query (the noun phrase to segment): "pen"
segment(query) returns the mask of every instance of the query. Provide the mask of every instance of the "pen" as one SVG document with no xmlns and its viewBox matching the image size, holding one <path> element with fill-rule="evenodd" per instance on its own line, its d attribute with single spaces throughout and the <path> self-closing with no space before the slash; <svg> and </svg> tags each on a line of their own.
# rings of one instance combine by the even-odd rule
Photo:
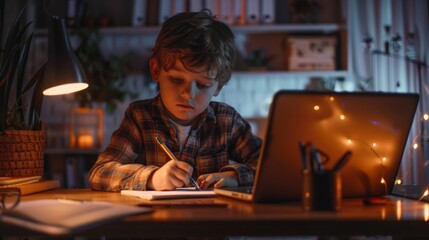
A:
<svg viewBox="0 0 429 240">
<path fill-rule="evenodd" d="M 314 169 L 318 172 L 322 172 L 324 171 L 322 163 L 320 158 L 320 154 L 318 150 L 314 145 L 310 145 L 311 157 L 311 161 L 314 167 L 312 168 Z"/>
<path fill-rule="evenodd" d="M 335 171 L 339 171 L 344 165 L 347 161 L 351 155 L 351 151 L 347 151 L 338 161 L 335 165 L 333 169 Z"/>
<path fill-rule="evenodd" d="M 301 141 L 298 142 L 300 143 L 298 143 L 301 156 L 302 163 L 303 167 L 303 170 L 306 170 L 307 168 L 307 161 L 306 152 L 306 148 L 305 144 Z"/>
<path fill-rule="evenodd" d="M 170 158 L 176 161 L 179 161 L 174 155 L 168 148 L 161 139 L 157 136 L 155 137 L 157 141 L 157 142 L 165 152 Z M 196 189 L 201 191 L 201 189 L 192 177 L 190 175 L 190 179 L 189 177 L 191 183 Z"/>
</svg>

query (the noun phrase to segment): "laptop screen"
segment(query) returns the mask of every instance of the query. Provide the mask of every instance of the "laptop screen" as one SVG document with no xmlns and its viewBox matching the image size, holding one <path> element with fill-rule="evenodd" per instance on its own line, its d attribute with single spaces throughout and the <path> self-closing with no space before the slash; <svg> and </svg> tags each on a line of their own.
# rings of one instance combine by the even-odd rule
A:
<svg viewBox="0 0 429 240">
<path fill-rule="evenodd" d="M 406 94 L 363 92 L 323 92 L 289 91 L 282 90 L 276 93 L 272 102 L 267 122 L 266 130 L 254 186 L 254 195 L 255 201 L 286 200 L 296 200 L 301 199 L 302 189 L 302 171 L 303 167 L 298 142 L 310 143 L 328 156 L 328 161 L 322 165 L 325 170 L 331 170 L 345 152 L 351 151 L 352 155 L 348 161 L 340 171 L 342 178 L 342 191 L 343 197 L 354 197 L 377 196 L 390 194 L 395 180 L 419 99 L 418 94 Z"/>
</svg>

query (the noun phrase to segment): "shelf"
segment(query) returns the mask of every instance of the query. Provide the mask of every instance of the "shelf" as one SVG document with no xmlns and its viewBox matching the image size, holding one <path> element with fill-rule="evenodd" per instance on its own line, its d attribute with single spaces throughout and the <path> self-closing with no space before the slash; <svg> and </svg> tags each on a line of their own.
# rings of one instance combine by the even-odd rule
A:
<svg viewBox="0 0 429 240">
<path fill-rule="evenodd" d="M 236 26 L 231 26 L 232 32 L 243 33 L 257 33 L 290 32 L 302 32 L 306 33 L 315 32 L 324 32 L 328 33 L 337 31 L 344 28 L 344 27 L 338 24 L 273 24 L 271 25 L 258 25 Z"/>
<path fill-rule="evenodd" d="M 349 75 L 348 71 L 344 70 L 339 70 L 337 71 L 237 71 L 233 72 L 233 76 L 242 76 L 251 75 L 253 76 L 258 75 L 262 77 L 268 75 L 272 77 L 283 77 L 287 78 L 298 77 L 342 77 L 347 78 Z"/>
<path fill-rule="evenodd" d="M 317 32 L 321 32 L 328 33 L 338 31 L 346 27 L 339 24 L 269 24 L 271 25 L 265 24 L 267 25 L 246 25 L 242 26 L 236 25 L 230 26 L 231 30 L 235 33 L 258 33 L 293 32 L 308 33 Z M 139 27 L 126 26 L 122 27 L 110 27 L 100 28 L 100 32 L 103 34 L 140 34 L 145 33 L 156 34 L 160 31 L 160 26 L 151 26 Z M 38 34 L 47 34 L 47 29 L 37 29 L 36 32 Z"/>
<path fill-rule="evenodd" d="M 244 71 L 234 71 L 232 72 L 232 76 L 239 77 L 245 77 L 249 75 L 255 76 L 259 76 L 264 77 L 264 76 L 277 77 L 291 78 L 296 77 L 342 77 L 346 78 L 349 77 L 349 72 L 345 70 L 322 71 L 321 70 L 315 71 L 285 71 L 277 70 L 255 71 L 248 71 L 242 70 Z M 131 74 L 128 74 L 135 77 L 139 77 L 143 76 L 143 74 L 139 72 L 135 72 Z"/>
<path fill-rule="evenodd" d="M 271 25 L 255 25 L 235 26 L 237 25 L 230 26 L 231 30 L 235 33 L 262 33 L 285 32 L 323 32 L 328 33 L 337 31 L 343 28 L 343 26 L 336 24 L 273 24 Z M 128 34 L 151 33 L 158 33 L 161 27 L 157 26 L 148 26 L 146 27 L 118 27 L 102 28 L 100 29 L 101 33 L 110 34 Z"/>
</svg>

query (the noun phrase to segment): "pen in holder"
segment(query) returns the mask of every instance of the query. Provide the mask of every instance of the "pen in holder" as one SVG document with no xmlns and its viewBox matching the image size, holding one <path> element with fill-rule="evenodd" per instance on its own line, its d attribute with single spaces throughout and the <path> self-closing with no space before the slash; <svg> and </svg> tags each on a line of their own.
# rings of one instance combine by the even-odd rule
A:
<svg viewBox="0 0 429 240">
<path fill-rule="evenodd" d="M 303 165 L 303 179 L 302 200 L 303 208 L 307 211 L 315 210 L 328 211 L 338 211 L 341 209 L 342 193 L 342 185 L 340 171 L 341 169 L 349 159 L 351 155 L 351 151 L 348 151 L 337 161 L 332 169 L 325 170 L 323 165 L 329 161 L 329 156 L 316 148 L 310 143 L 305 144 L 299 141 L 299 147 Z"/>
</svg>

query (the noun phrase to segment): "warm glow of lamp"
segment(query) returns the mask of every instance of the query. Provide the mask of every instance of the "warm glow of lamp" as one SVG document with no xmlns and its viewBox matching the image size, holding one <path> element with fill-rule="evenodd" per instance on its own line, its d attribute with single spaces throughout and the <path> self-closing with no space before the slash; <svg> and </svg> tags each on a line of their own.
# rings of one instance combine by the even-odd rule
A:
<svg viewBox="0 0 429 240">
<path fill-rule="evenodd" d="M 88 134 L 83 134 L 78 137 L 78 147 L 81 148 L 93 148 L 94 146 L 94 139 L 92 135 Z"/>
<path fill-rule="evenodd" d="M 71 113 L 70 138 L 70 148 L 92 149 L 96 149 L 102 147 L 104 134 L 103 136 L 104 116 L 102 108 L 74 108 Z"/>
<path fill-rule="evenodd" d="M 52 87 L 44 90 L 43 93 L 44 95 L 49 96 L 53 96 L 57 95 L 73 93 L 87 88 L 89 85 L 86 83 L 71 83 L 69 84 L 65 84 L 57 86 Z"/>
<path fill-rule="evenodd" d="M 57 15 L 51 18 L 51 23 L 49 27 L 49 48 L 48 57 L 43 74 L 42 81 L 43 94 L 49 96 L 73 93 L 84 89 L 88 87 L 86 80 L 85 73 L 78 59 L 72 50 L 64 19 L 59 18 Z"/>
</svg>

